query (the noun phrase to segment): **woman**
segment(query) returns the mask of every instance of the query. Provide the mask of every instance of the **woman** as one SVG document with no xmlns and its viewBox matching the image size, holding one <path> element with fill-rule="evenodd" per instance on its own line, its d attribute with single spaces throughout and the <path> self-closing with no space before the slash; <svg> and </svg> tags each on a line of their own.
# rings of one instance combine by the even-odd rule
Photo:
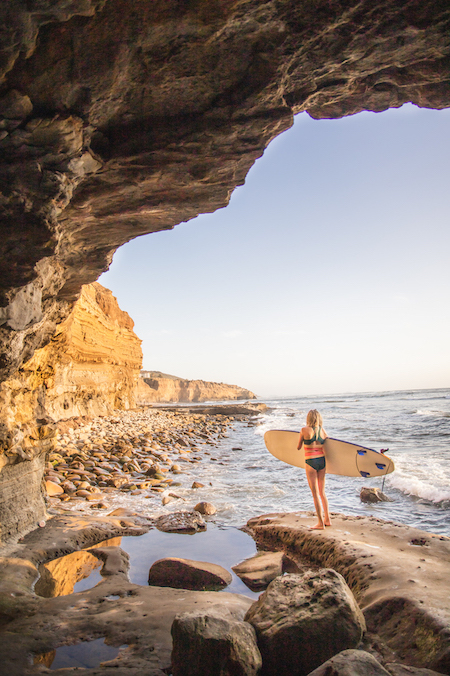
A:
<svg viewBox="0 0 450 676">
<path fill-rule="evenodd" d="M 325 485 L 326 463 L 323 445 L 327 436 L 325 431 L 322 427 L 323 422 L 320 413 L 316 410 L 310 410 L 307 415 L 306 426 L 301 429 L 297 450 L 300 450 L 303 443 L 305 456 L 305 469 L 309 486 L 313 496 L 314 504 L 318 519 L 318 523 L 310 528 L 313 529 L 324 529 L 325 526 L 331 526 L 328 503 L 325 493 Z"/>
</svg>

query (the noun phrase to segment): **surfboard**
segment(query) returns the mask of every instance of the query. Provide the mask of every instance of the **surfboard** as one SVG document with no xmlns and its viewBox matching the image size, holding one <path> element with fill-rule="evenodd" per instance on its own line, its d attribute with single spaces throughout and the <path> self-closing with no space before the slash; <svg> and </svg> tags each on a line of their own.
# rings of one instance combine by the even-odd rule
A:
<svg viewBox="0 0 450 676">
<path fill-rule="evenodd" d="M 395 468 L 393 461 L 385 455 L 377 451 L 352 443 L 332 438 L 326 438 L 324 445 L 324 449 L 326 460 L 326 473 L 354 477 L 368 477 L 383 476 L 393 472 Z M 269 430 L 264 434 L 264 440 L 267 448 L 274 457 L 288 464 L 305 469 L 304 449 L 297 450 L 299 431 Z"/>
</svg>

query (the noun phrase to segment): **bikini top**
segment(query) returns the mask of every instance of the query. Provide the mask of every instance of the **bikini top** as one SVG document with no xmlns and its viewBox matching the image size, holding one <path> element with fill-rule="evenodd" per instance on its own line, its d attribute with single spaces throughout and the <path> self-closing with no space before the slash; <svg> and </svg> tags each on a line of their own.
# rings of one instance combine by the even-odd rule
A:
<svg viewBox="0 0 450 676">
<path fill-rule="evenodd" d="M 321 445 L 324 443 L 325 439 L 324 439 L 320 436 L 321 426 L 314 428 L 314 436 L 310 439 L 304 439 L 303 442 L 304 444 L 309 446 L 315 442 L 321 444 Z"/>
</svg>

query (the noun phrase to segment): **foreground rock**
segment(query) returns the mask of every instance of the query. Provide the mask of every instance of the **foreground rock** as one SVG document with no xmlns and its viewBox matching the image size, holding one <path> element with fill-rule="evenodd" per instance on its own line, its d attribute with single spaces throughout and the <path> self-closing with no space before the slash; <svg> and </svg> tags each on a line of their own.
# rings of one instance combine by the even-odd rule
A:
<svg viewBox="0 0 450 676">
<path fill-rule="evenodd" d="M 317 572 L 306 573 L 302 576 L 290 574 L 274 580 L 246 614 L 245 620 L 253 625 L 256 631 L 258 644 L 263 660 L 263 673 L 269 675 L 276 673 L 280 676 L 304 676 L 335 654 L 345 649 L 356 647 L 361 640 L 365 629 L 364 618 L 352 594 L 341 575 L 330 569 L 323 569 Z"/>
<path fill-rule="evenodd" d="M 450 675 L 450 586 L 448 572 L 450 565 L 450 538 L 374 518 L 333 515 L 333 527 L 324 531 L 310 531 L 307 527 L 315 522 L 312 513 L 272 514 L 250 519 L 248 525 L 260 548 L 282 550 L 304 565 L 310 564 L 331 567 L 342 574 L 355 596 L 365 616 L 369 638 L 365 639 L 378 645 L 386 662 L 399 662 L 440 672 Z"/>
<path fill-rule="evenodd" d="M 416 667 L 412 667 L 408 665 L 395 663 L 389 663 L 385 665 L 387 670 L 391 676 L 442 676 L 442 672 L 437 672 L 433 670 L 425 668 Z"/>
<path fill-rule="evenodd" d="M 350 649 L 342 652 L 334 656 L 312 672 L 307 676 L 442 676 L 437 672 L 424 668 L 418 668 L 400 664 L 387 664 L 385 668 L 377 661 L 373 655 L 363 650 L 356 650 Z"/>
<path fill-rule="evenodd" d="M 308 676 L 390 676 L 389 672 L 370 654 L 361 650 L 348 649 L 334 656 L 309 674 Z"/>
<path fill-rule="evenodd" d="M 298 566 L 282 552 L 259 552 L 254 556 L 232 567 L 233 572 L 253 591 L 260 591 L 266 589 L 269 583 L 284 572 L 300 572 Z"/>
<path fill-rule="evenodd" d="M 216 612 L 193 612 L 176 616 L 171 630 L 173 640 L 172 661 L 172 676 L 256 676 L 262 664 L 261 656 L 257 646 L 255 632 L 252 626 L 248 623 L 231 618 L 229 611 Z"/>
<path fill-rule="evenodd" d="M 90 669 L 89 676 L 106 676 L 114 671 L 117 676 L 163 676 L 171 672 L 171 627 L 176 615 L 194 612 L 242 622 L 252 603 L 251 599 L 226 592 L 201 592 L 135 585 L 128 581 L 128 557 L 120 547 L 120 536 L 144 534 L 154 522 L 120 507 L 107 517 L 66 515 L 54 518 L 15 545 L 3 550 L 0 560 L 0 673 L 10 676 L 34 676 L 45 672 L 44 663 L 49 667 L 56 647 L 104 638 L 109 645 L 124 646 L 113 660 Z M 324 532 L 309 531 L 305 525 L 315 522 L 313 513 L 258 516 L 250 521 L 257 539 L 284 547 L 301 566 L 317 566 L 317 562 L 342 570 L 364 610 L 369 627 L 360 647 L 373 655 L 392 676 L 435 676 L 435 672 L 450 674 L 448 655 L 448 578 L 450 539 L 375 519 L 333 515 L 333 527 Z M 101 566 L 101 582 L 91 589 L 71 594 L 75 584 L 94 568 Z M 65 676 L 75 676 L 81 672 L 75 667 L 64 670 Z M 350 676 L 368 676 L 360 673 Z"/>
<path fill-rule="evenodd" d="M 215 591 L 223 589 L 231 583 L 232 577 L 229 571 L 216 564 L 172 557 L 157 560 L 150 568 L 148 582 L 149 585 L 182 589 Z"/>
</svg>

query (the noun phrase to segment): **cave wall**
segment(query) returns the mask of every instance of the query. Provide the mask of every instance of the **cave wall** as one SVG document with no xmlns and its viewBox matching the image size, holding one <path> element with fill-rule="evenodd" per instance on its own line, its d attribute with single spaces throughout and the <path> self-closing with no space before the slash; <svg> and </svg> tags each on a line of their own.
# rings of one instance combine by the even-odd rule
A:
<svg viewBox="0 0 450 676">
<path fill-rule="evenodd" d="M 450 107 L 450 6 L 445 0 L 138 0 L 4 0 L 0 5 L 0 288 L 0 379 L 13 378 L 22 364 L 51 339 L 58 325 L 68 316 L 83 284 L 93 283 L 108 266 L 117 247 L 138 235 L 171 228 L 180 222 L 225 206 L 234 188 L 244 183 L 246 173 L 272 139 L 291 125 L 294 113 L 306 111 L 315 118 L 336 118 L 366 110 L 379 111 L 408 102 L 431 108 Z M 0 453 L 15 453 L 7 423 L 11 414 L 6 406 L 0 413 Z M 43 437 L 33 452 L 35 459 L 45 451 L 45 423 L 36 419 L 37 437 Z"/>
</svg>

